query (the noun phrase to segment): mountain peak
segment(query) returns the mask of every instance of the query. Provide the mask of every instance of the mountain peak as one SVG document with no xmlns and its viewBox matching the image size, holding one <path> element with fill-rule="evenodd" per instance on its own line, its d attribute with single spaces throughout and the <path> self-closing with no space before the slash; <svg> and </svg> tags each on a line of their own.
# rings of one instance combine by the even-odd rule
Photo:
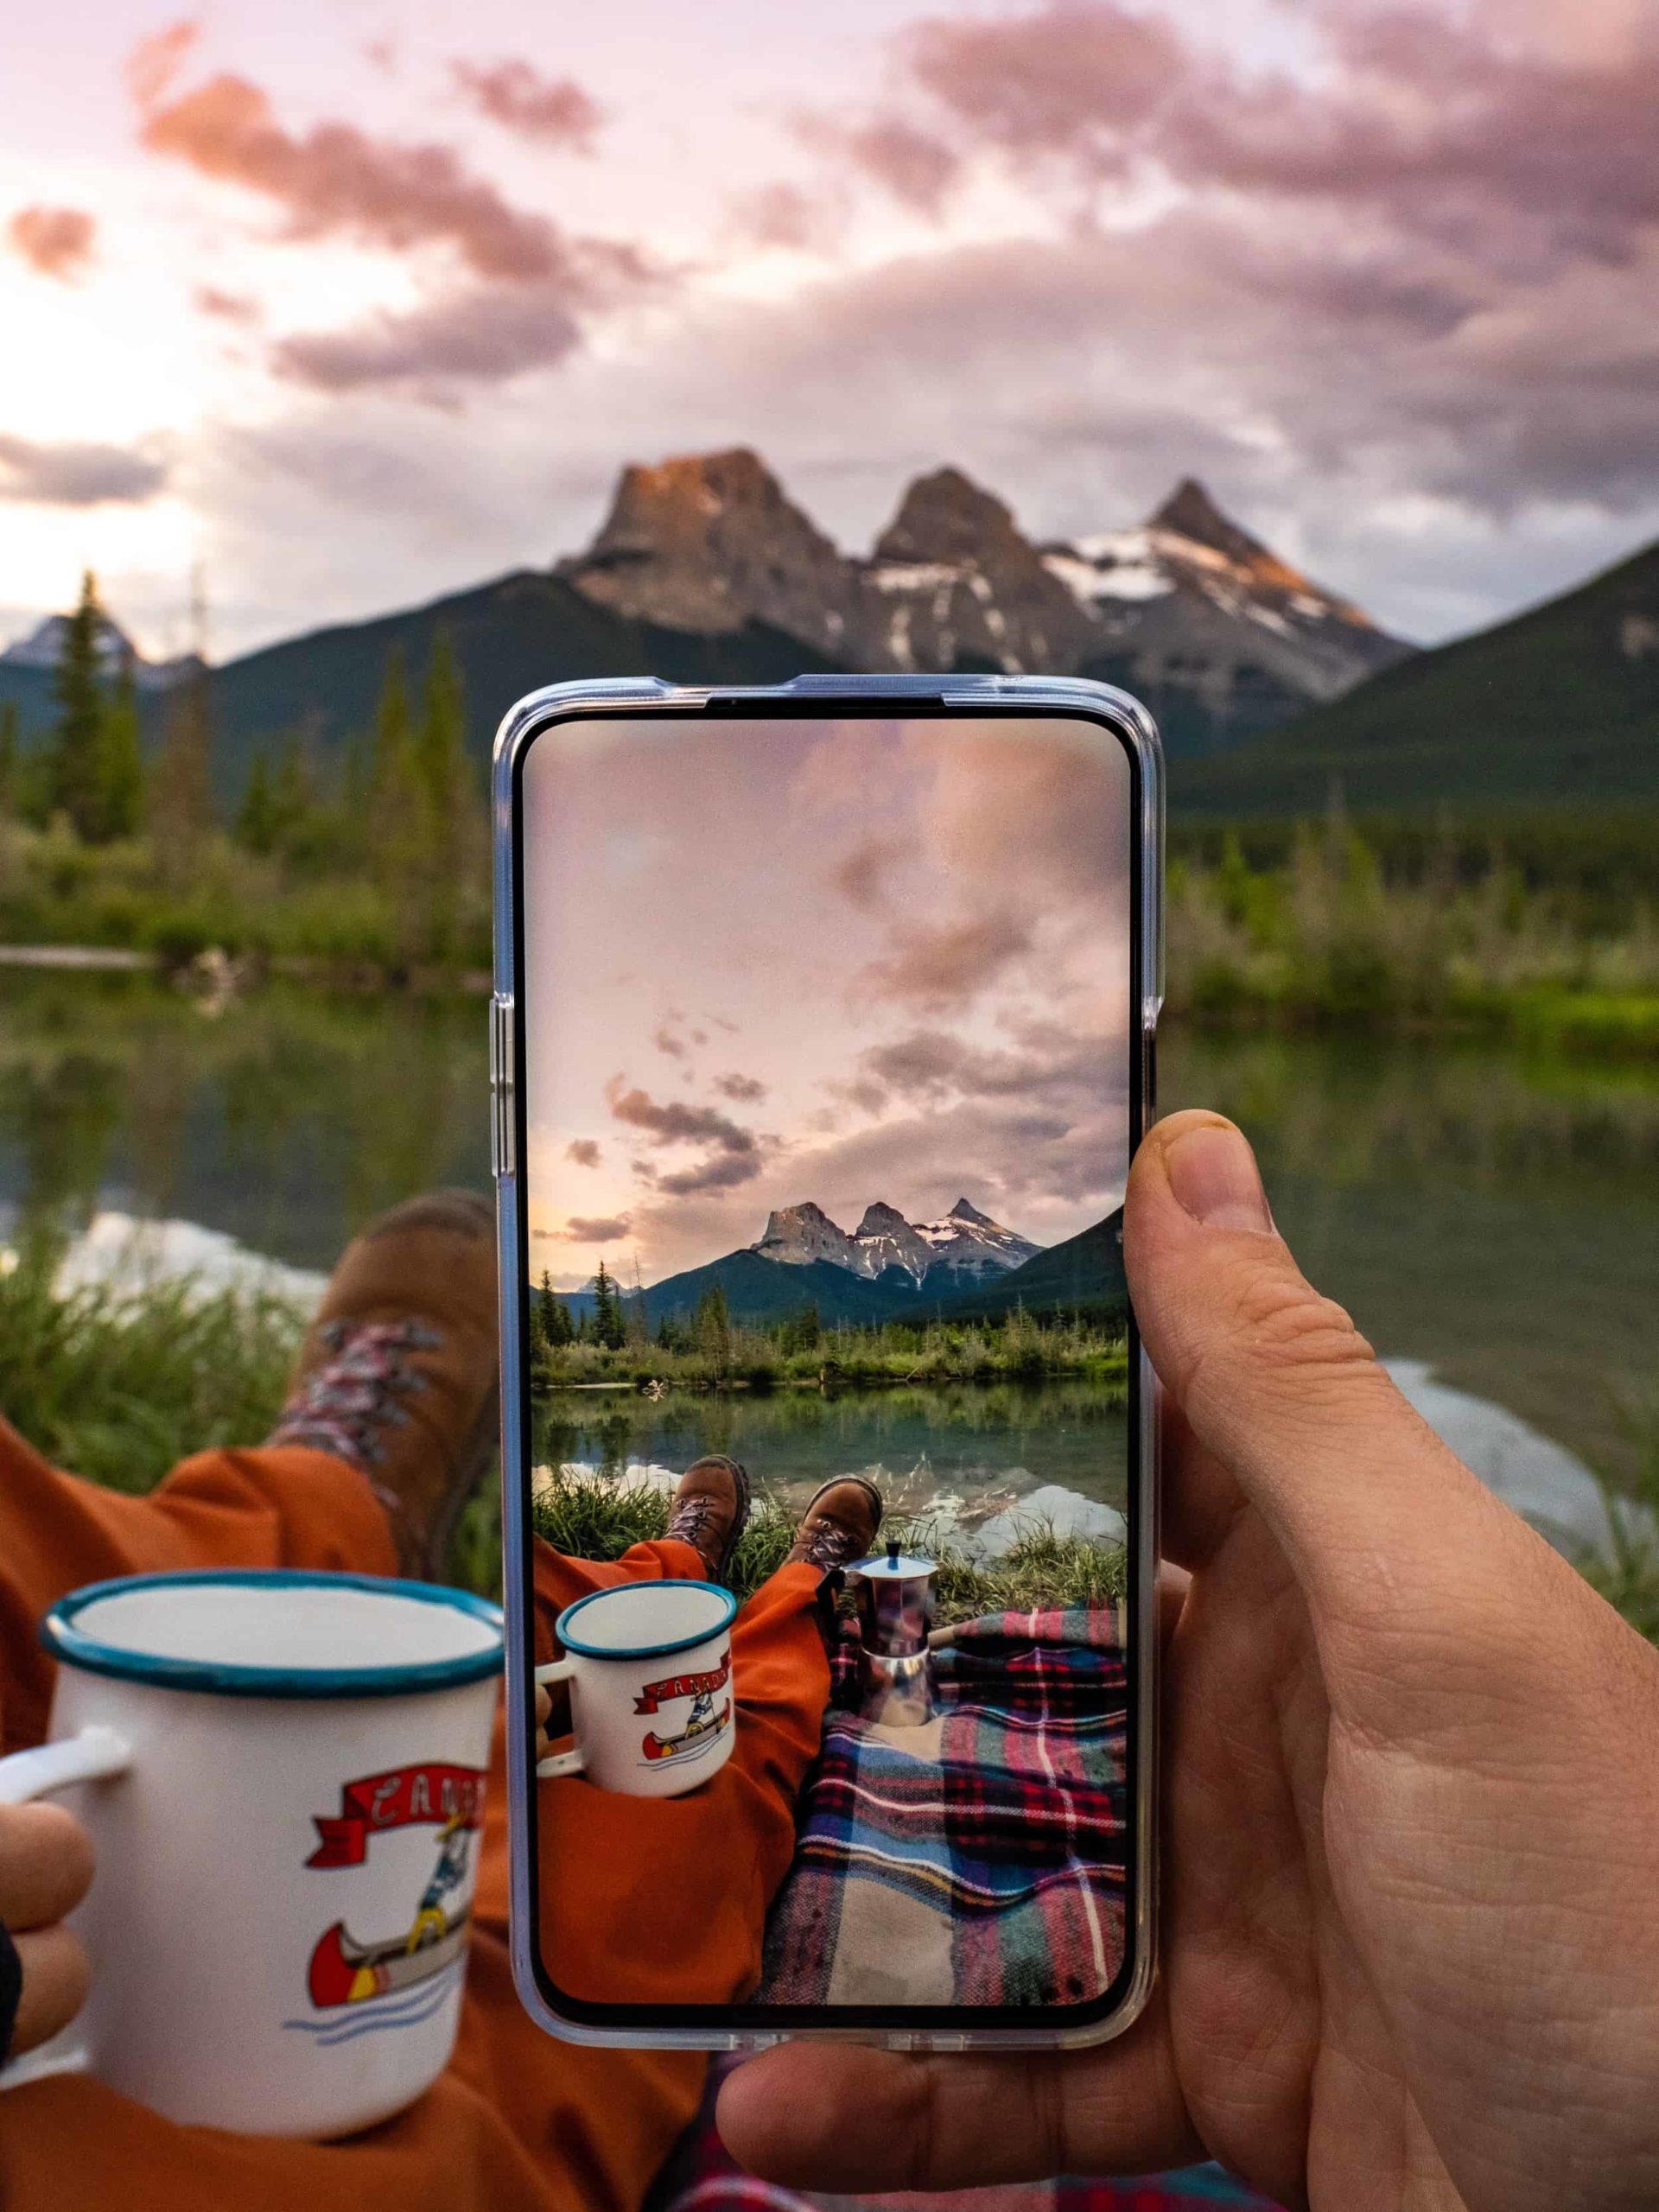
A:
<svg viewBox="0 0 1659 2212">
<path fill-rule="evenodd" d="M 875 545 L 874 559 L 882 562 L 957 563 L 981 558 L 988 551 L 1027 544 L 1007 505 L 957 468 L 948 466 L 917 478 L 907 487 L 896 513 Z"/>
<path fill-rule="evenodd" d="M 1236 524 L 1219 508 L 1205 486 L 1193 476 L 1184 477 L 1175 489 L 1149 518 L 1149 528 L 1166 531 L 1218 552 L 1243 568 L 1276 559 L 1267 547 Z"/>
<path fill-rule="evenodd" d="M 994 1226 L 989 1217 L 980 1211 L 965 1196 L 960 1198 L 951 1208 L 946 1218 L 983 1226 Z"/>
<path fill-rule="evenodd" d="M 876 1201 L 868 1205 L 857 1229 L 853 1232 L 855 1237 L 876 1235 L 896 1229 L 903 1229 L 909 1226 L 906 1217 L 897 1209 L 885 1202 Z"/>
<path fill-rule="evenodd" d="M 740 447 L 711 453 L 673 457 L 656 464 L 632 464 L 622 470 L 607 519 L 588 550 L 562 565 L 559 572 L 587 598 L 626 617 L 706 634 L 732 633 L 757 620 L 804 639 L 832 656 L 840 650 L 849 629 L 857 590 L 850 563 L 785 493 L 778 479 L 753 449 Z"/>
</svg>

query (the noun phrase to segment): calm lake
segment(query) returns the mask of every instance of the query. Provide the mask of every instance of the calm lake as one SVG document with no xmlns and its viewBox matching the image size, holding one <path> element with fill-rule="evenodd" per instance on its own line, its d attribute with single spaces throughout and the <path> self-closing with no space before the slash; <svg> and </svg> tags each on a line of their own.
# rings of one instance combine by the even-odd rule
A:
<svg viewBox="0 0 1659 2212">
<path fill-rule="evenodd" d="M 1579 1065 L 1495 1049 L 1372 1037 L 1292 1037 L 1171 1030 L 1160 1050 L 1163 1105 L 1211 1104 L 1239 1119 L 1258 1145 L 1277 1217 L 1311 1276 L 1350 1307 L 1382 1353 L 1429 1363 L 1440 1380 L 1503 1406 L 1589 1462 L 1618 1475 L 1632 1463 L 1626 1409 L 1652 1392 L 1654 1321 L 1659 1292 L 1659 1077 L 1633 1063 Z M 79 1227 L 100 1212 L 194 1223 L 300 1268 L 326 1268 L 353 1227 L 397 1196 L 438 1182 L 487 1183 L 485 1005 L 476 999 L 342 995 L 275 984 L 214 1011 L 151 978 L 0 970 L 0 1236 L 16 1236 L 27 1217 L 63 1212 Z M 880 1463 L 918 1490 L 1020 1489 L 1050 1482 L 1111 1501 L 1120 1416 L 1056 1385 L 1037 1400 L 1014 1391 L 884 1395 L 880 1404 L 793 1392 L 729 1410 L 747 1448 L 793 1486 L 844 1466 Z M 582 1457 L 620 1457 L 683 1458 L 672 1414 L 598 1405 L 582 1415 Z M 695 1445 L 717 1443 L 700 1408 Z"/>
</svg>

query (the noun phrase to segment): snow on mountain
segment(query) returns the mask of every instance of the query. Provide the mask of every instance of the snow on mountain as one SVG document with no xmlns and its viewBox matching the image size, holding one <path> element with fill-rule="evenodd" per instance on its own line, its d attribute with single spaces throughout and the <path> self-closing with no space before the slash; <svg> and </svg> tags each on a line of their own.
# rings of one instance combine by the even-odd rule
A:
<svg viewBox="0 0 1659 2212">
<path fill-rule="evenodd" d="M 1221 511 L 1202 485 L 1186 478 L 1145 523 L 1039 546 L 1023 534 L 1007 504 L 952 467 L 916 478 L 867 560 L 843 555 L 787 495 L 758 454 L 740 449 L 625 470 L 608 518 L 588 550 L 562 564 L 558 573 L 591 601 L 625 615 L 710 636 L 730 635 L 753 621 L 803 641 L 844 668 L 920 671 L 959 669 L 1090 675 L 1122 683 L 1147 698 L 1175 750 L 1205 747 L 1288 719 L 1411 651 L 1377 629 L 1360 610 L 1302 576 Z"/>
<path fill-rule="evenodd" d="M 790 1266 L 824 1261 L 874 1281 L 894 1268 L 909 1275 L 918 1287 L 927 1280 L 957 1287 L 988 1281 L 1034 1256 L 1042 1248 L 994 1221 L 963 1197 L 944 1218 L 912 1224 L 897 1209 L 880 1200 L 868 1206 L 856 1230 L 849 1235 L 811 1201 L 772 1211 L 761 1238 L 750 1249 L 761 1257 Z"/>
<path fill-rule="evenodd" d="M 130 662 L 136 687 L 141 690 L 166 689 L 196 664 L 191 657 L 160 663 L 147 662 L 118 625 L 105 615 L 99 626 L 99 655 L 104 673 L 113 679 L 125 662 Z M 58 664 L 70 619 L 63 613 L 48 614 L 30 631 L 12 641 L 0 653 L 0 663 L 13 667 L 49 671 Z"/>
</svg>

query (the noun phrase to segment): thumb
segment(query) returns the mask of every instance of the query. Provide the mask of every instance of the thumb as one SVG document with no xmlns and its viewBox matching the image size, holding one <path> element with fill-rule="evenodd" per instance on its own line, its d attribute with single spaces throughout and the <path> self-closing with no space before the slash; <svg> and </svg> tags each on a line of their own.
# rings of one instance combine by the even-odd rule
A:
<svg viewBox="0 0 1659 2212">
<path fill-rule="evenodd" d="M 1274 1225 L 1253 1154 L 1239 1129 L 1213 1113 L 1185 1112 L 1156 1125 L 1138 1150 L 1125 1201 L 1124 1250 L 1132 1300 L 1147 1352 L 1195 1446 L 1181 1457 L 1264 1517 L 1301 1585 L 1316 1619 L 1397 1604 L 1401 1579 L 1410 1578 L 1417 1598 L 1427 1597 L 1453 1560 L 1460 1607 L 1471 1598 L 1466 1561 L 1471 1546 L 1512 1577 L 1516 1545 L 1549 1558 L 1547 1549 L 1453 1455 L 1402 1397 L 1346 1313 L 1306 1281 Z M 1184 1517 L 1217 1529 L 1226 1518 L 1213 1511 Z"/>
</svg>

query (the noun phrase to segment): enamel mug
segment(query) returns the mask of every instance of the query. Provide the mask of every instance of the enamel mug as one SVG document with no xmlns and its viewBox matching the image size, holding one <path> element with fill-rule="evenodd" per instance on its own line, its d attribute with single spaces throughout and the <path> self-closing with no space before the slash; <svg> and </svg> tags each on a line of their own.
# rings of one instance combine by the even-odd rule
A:
<svg viewBox="0 0 1659 2212">
<path fill-rule="evenodd" d="M 0 2070 L 0 2090 L 51 2073 L 85 2070 L 175 2121 L 251 2133 L 327 2139 L 385 2120 L 419 2096 L 447 2064 L 456 2034 L 502 1643 L 498 1609 L 463 1592 L 397 1580 L 288 1571 L 212 1571 L 134 1577 L 87 1586 L 59 1601 L 41 1623 L 41 1638 L 60 1663 L 48 1744 L 0 1761 L 0 1803 L 60 1794 L 94 1840 L 98 1872 L 72 1922 L 92 1960 L 91 1995 L 64 2034 Z"/>
<path fill-rule="evenodd" d="M 569 1683 L 575 1749 L 541 1759 L 536 1771 L 542 1779 L 579 1774 L 602 1789 L 640 1796 L 677 1796 L 707 1781 L 725 1764 L 734 1746 L 735 1722 L 730 1630 L 738 1606 L 732 1593 L 712 1583 L 677 1579 L 648 1579 L 614 1585 L 576 1601 L 559 1614 L 555 1632 L 566 1656 L 534 1670 L 538 1684 Z"/>
</svg>

